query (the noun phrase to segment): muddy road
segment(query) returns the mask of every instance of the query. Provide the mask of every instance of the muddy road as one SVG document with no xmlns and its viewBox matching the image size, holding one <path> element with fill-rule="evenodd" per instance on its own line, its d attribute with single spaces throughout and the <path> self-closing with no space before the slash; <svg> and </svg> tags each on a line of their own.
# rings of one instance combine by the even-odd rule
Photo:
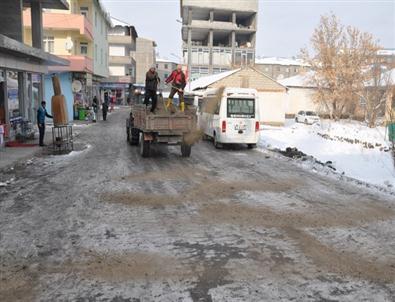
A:
<svg viewBox="0 0 395 302">
<path fill-rule="evenodd" d="M 214 301 L 395 301 L 395 202 L 393 198 L 344 182 L 325 177 L 302 169 L 286 159 L 266 155 L 256 150 L 216 150 L 209 142 L 201 142 L 192 148 L 192 158 L 181 158 L 179 147 L 155 148 L 152 158 L 142 159 L 136 147 L 127 145 L 124 123 L 128 110 L 121 110 L 110 115 L 109 120 L 80 129 L 77 144 L 87 144 L 87 149 L 64 156 L 37 156 L 30 165 L 20 163 L 15 168 L 2 171 L 2 179 L 14 179 L 10 185 L 0 188 L 0 293 L 1 301 Z"/>
</svg>

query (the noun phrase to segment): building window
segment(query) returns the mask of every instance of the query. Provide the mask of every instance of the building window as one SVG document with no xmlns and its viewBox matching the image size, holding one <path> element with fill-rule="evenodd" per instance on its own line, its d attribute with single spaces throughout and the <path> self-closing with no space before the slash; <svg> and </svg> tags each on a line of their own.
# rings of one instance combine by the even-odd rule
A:
<svg viewBox="0 0 395 302">
<path fill-rule="evenodd" d="M 159 69 L 159 64 L 156 64 L 156 68 Z"/>
<path fill-rule="evenodd" d="M 269 68 L 267 67 L 265 67 L 265 71 L 268 72 L 269 70 Z"/>
<path fill-rule="evenodd" d="M 104 58 L 103 49 L 101 49 L 101 62 L 100 60 L 101 64 L 102 66 L 104 62 Z"/>
<path fill-rule="evenodd" d="M 298 69 L 296 68 L 294 70 L 296 74 L 298 71 Z"/>
<path fill-rule="evenodd" d="M 97 12 L 95 12 L 95 27 L 97 27 Z"/>
<path fill-rule="evenodd" d="M 103 20 L 101 23 L 100 21 L 101 27 L 101 34 L 103 34 L 103 22 L 104 24 Z"/>
<path fill-rule="evenodd" d="M 167 74 L 164 74 L 164 79 L 167 79 L 169 75 L 170 74 L 165 73 Z"/>
<path fill-rule="evenodd" d="M 97 59 L 98 55 L 98 47 L 96 43 L 95 46 L 95 52 L 94 57 L 95 55 L 95 60 L 97 63 L 98 57 Z"/>
<path fill-rule="evenodd" d="M 44 36 L 43 42 L 44 44 L 44 49 L 45 51 L 50 53 L 54 53 L 54 37 L 52 36 Z"/>
<path fill-rule="evenodd" d="M 168 69 L 168 64 L 164 64 L 164 69 Z"/>
<path fill-rule="evenodd" d="M 80 7 L 80 14 L 86 17 L 88 17 L 89 9 L 88 7 Z"/>
<path fill-rule="evenodd" d="M 81 55 L 87 55 L 88 53 L 88 43 L 86 42 L 80 42 L 80 51 Z"/>
</svg>

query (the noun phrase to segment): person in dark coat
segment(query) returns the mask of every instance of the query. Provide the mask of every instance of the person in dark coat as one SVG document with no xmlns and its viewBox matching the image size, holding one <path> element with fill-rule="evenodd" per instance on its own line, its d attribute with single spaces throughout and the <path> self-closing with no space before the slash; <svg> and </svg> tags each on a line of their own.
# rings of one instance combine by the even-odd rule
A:
<svg viewBox="0 0 395 302">
<path fill-rule="evenodd" d="M 180 109 L 183 113 L 185 107 L 184 100 L 184 89 L 186 85 L 186 77 L 183 71 L 182 72 L 182 67 L 181 65 L 177 65 L 177 69 L 173 71 L 170 75 L 165 81 L 166 83 L 170 83 L 171 85 L 171 90 L 169 96 L 169 98 L 166 104 L 166 108 L 172 106 L 172 101 L 175 94 L 178 93 L 180 100 Z"/>
<path fill-rule="evenodd" d="M 102 105 L 102 108 L 103 120 L 106 121 L 108 109 L 109 103 L 109 97 L 108 92 L 105 92 L 104 95 L 104 101 Z"/>
<path fill-rule="evenodd" d="M 153 114 L 157 106 L 157 89 L 159 82 L 160 84 L 160 79 L 156 70 L 155 66 L 153 66 L 147 71 L 146 75 L 145 86 L 145 96 L 144 103 L 147 107 L 149 104 L 149 99 L 153 100 L 152 101 L 151 111 Z"/>
<path fill-rule="evenodd" d="M 39 146 L 45 146 L 44 142 L 45 128 L 45 119 L 46 117 L 51 118 L 53 118 L 52 115 L 48 114 L 46 108 L 46 102 L 44 101 L 43 100 L 37 111 L 37 120 L 39 131 Z"/>
</svg>

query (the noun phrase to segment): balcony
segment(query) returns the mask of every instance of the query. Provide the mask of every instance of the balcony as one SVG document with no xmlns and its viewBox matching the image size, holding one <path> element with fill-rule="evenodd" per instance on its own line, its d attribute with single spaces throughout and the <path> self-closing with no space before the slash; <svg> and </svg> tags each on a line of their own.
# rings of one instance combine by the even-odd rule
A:
<svg viewBox="0 0 395 302">
<path fill-rule="evenodd" d="M 132 65 L 132 58 L 128 56 L 110 56 L 109 58 L 109 62 L 110 64 L 127 65 Z"/>
<path fill-rule="evenodd" d="M 69 56 L 57 56 L 66 59 L 70 62 L 70 66 L 55 66 L 49 67 L 49 71 L 56 72 L 68 71 L 73 72 L 82 72 L 93 73 L 93 61 L 92 59 L 85 56 L 78 56 L 73 55 Z"/>
<path fill-rule="evenodd" d="M 132 37 L 130 36 L 112 35 L 108 35 L 108 43 L 111 44 L 116 44 L 131 45 L 132 43 Z"/>
<path fill-rule="evenodd" d="M 93 30 L 92 25 L 88 19 L 85 16 L 77 14 L 73 14 L 53 13 L 43 12 L 43 26 L 45 30 L 59 30 L 78 31 L 79 34 L 92 41 L 93 39 Z M 23 22 L 25 27 L 31 28 L 31 14 L 30 10 L 25 10 L 23 13 Z"/>
</svg>

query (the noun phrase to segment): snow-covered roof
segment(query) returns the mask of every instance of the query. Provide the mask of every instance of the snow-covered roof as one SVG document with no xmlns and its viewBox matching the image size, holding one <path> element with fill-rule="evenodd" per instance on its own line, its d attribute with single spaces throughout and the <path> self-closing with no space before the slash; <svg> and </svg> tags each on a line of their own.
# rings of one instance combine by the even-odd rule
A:
<svg viewBox="0 0 395 302">
<path fill-rule="evenodd" d="M 191 82 L 190 87 L 190 91 L 193 91 L 199 89 L 203 89 L 216 82 L 237 72 L 240 71 L 240 68 L 228 71 L 199 78 Z"/>
<path fill-rule="evenodd" d="M 179 64 L 174 61 L 164 58 L 156 58 L 156 62 L 167 63 L 168 63 Z"/>
<path fill-rule="evenodd" d="M 307 66 L 309 65 L 302 60 L 300 59 L 295 59 L 276 57 L 267 57 L 265 58 L 258 58 L 255 60 L 255 64 L 270 65 L 275 65 L 294 66 Z"/>
<path fill-rule="evenodd" d="M 383 87 L 389 85 L 395 85 L 395 68 L 392 69 L 387 71 L 382 74 L 380 81 L 380 86 Z M 370 80 L 366 82 L 365 83 L 365 87 L 375 86 L 374 80 Z M 378 84 L 377 86 L 379 86 Z"/>
<path fill-rule="evenodd" d="M 313 75 L 313 71 L 309 71 L 309 72 L 286 78 L 283 79 L 278 81 L 281 84 L 288 87 L 298 87 L 309 88 L 313 88 L 317 87 L 314 84 L 310 83 L 310 80 Z"/>
<path fill-rule="evenodd" d="M 116 26 L 131 26 L 130 24 L 114 17 L 111 17 L 111 21 L 113 26 L 115 27 Z"/>
</svg>

